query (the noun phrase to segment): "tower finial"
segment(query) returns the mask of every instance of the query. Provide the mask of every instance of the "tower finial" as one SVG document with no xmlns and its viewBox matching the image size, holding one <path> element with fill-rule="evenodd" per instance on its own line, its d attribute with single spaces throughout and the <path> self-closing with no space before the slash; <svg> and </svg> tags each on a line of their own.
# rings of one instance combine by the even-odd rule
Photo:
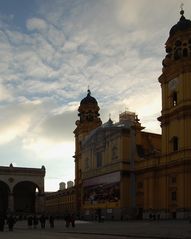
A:
<svg viewBox="0 0 191 239">
<path fill-rule="evenodd" d="M 183 8 L 184 4 L 182 3 L 181 2 L 180 9 L 181 9 L 180 13 L 183 17 L 184 14 L 184 12 Z"/>
<path fill-rule="evenodd" d="M 90 97 L 91 93 L 91 92 L 89 88 L 89 84 L 88 87 L 87 93 Z"/>
</svg>

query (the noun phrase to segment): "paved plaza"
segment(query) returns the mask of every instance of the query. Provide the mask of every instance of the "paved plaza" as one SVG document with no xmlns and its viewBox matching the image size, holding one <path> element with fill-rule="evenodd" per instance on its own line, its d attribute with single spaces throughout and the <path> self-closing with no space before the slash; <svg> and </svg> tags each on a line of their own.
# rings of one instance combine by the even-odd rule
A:
<svg viewBox="0 0 191 239">
<path fill-rule="evenodd" d="M 45 230 L 38 227 L 35 229 L 27 227 L 27 221 L 18 221 L 16 224 L 13 232 L 9 232 L 7 227 L 5 227 L 5 231 L 0 233 L 0 239 L 36 239 L 38 238 L 43 239 L 77 239 L 87 238 L 96 239 L 109 239 L 126 238 L 131 239 L 135 238 L 158 239 L 191 239 L 191 224 L 187 221 L 131 221 L 115 222 L 117 221 L 109 222 L 101 222 L 103 223 L 94 222 L 76 221 L 76 228 L 66 228 L 64 220 L 55 220 L 55 228 L 51 229 L 47 223 Z"/>
</svg>

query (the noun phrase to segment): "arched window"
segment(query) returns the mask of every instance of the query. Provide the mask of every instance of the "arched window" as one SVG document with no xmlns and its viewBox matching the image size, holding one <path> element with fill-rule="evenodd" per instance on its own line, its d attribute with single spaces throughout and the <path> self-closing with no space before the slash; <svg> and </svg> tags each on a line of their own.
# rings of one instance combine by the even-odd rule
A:
<svg viewBox="0 0 191 239">
<path fill-rule="evenodd" d="M 172 105 L 175 106 L 177 105 L 177 92 L 175 90 L 172 94 Z"/>
<path fill-rule="evenodd" d="M 175 51 L 174 56 L 174 60 L 179 60 L 181 57 L 181 48 L 177 48 Z"/>
<path fill-rule="evenodd" d="M 177 151 L 179 146 L 178 143 L 178 137 L 174 136 L 172 139 L 172 141 L 173 151 Z"/>
</svg>

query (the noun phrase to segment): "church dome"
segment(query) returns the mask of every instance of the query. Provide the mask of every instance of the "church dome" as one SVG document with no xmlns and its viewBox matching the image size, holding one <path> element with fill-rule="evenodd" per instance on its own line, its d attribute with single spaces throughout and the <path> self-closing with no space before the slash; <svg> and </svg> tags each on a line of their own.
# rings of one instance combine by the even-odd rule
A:
<svg viewBox="0 0 191 239">
<path fill-rule="evenodd" d="M 185 31 L 190 29 L 191 31 L 191 22 L 190 20 L 185 18 L 184 16 L 184 12 L 182 9 L 180 12 L 181 16 L 180 19 L 177 24 L 174 25 L 171 29 L 169 34 L 171 35 L 169 36 L 172 36 L 176 33 L 180 31 Z"/>
<path fill-rule="evenodd" d="M 97 105 L 97 101 L 93 96 L 92 98 L 91 93 L 89 89 L 88 90 L 87 96 L 83 99 L 81 100 L 80 105 L 95 104 Z"/>
</svg>

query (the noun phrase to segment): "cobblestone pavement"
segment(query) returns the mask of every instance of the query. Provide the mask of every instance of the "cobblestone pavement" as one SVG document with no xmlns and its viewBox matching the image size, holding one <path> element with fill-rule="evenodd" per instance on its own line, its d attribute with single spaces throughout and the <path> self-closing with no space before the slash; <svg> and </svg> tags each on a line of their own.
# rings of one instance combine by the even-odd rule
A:
<svg viewBox="0 0 191 239">
<path fill-rule="evenodd" d="M 38 227 L 35 229 L 27 227 L 26 221 L 20 221 L 16 223 L 13 233 L 8 231 L 6 226 L 4 232 L 0 232 L 0 239 L 62 239 L 84 239 L 88 238 L 95 239 L 121 239 L 125 238 L 132 239 L 138 238 L 143 239 L 143 238 L 150 239 L 191 239 L 191 224 L 187 221 L 140 221 L 106 222 L 100 223 L 96 222 L 92 222 L 76 221 L 76 228 L 66 228 L 63 220 L 55 221 L 55 228 L 51 229 L 47 223 L 45 230 Z"/>
</svg>

